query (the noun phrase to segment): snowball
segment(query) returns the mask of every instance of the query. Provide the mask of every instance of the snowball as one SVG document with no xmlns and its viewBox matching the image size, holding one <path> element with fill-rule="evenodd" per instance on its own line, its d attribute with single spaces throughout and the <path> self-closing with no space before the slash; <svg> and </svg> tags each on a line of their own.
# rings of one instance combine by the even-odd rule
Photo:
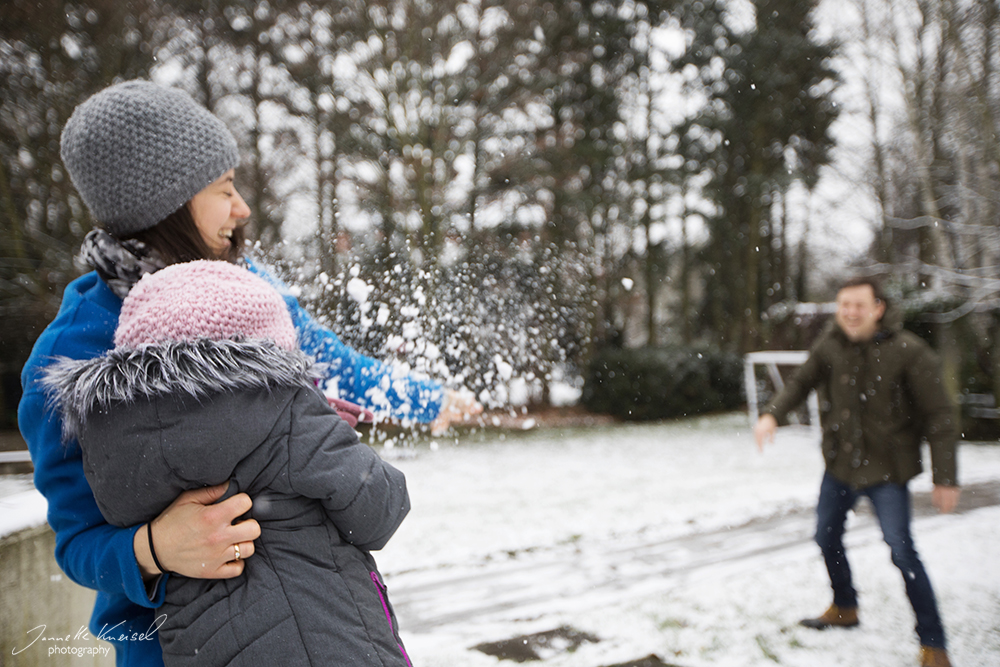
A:
<svg viewBox="0 0 1000 667">
<path fill-rule="evenodd" d="M 364 307 L 366 305 L 369 295 L 373 289 L 367 282 L 360 278 L 355 277 L 349 280 L 346 287 L 348 295 Z"/>
<path fill-rule="evenodd" d="M 503 381 L 508 381 L 511 379 L 513 372 L 513 367 L 508 363 L 501 359 L 499 355 L 497 355 L 494 360 L 495 365 L 497 369 L 498 374 Z"/>
</svg>

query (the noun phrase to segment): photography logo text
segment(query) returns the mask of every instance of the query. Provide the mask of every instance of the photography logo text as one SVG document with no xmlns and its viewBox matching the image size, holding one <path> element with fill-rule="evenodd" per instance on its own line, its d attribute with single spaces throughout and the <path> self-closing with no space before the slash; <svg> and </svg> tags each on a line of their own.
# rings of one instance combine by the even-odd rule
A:
<svg viewBox="0 0 1000 667">
<path fill-rule="evenodd" d="M 65 655 L 79 657 L 99 655 L 108 656 L 113 648 L 106 644 L 93 644 L 94 639 L 109 642 L 148 641 L 157 641 L 156 633 L 166 619 L 165 614 L 156 618 L 151 626 L 144 632 L 129 632 L 122 630 L 123 622 L 110 627 L 106 625 L 95 636 L 83 625 L 75 633 L 57 634 L 48 632 L 47 625 L 41 624 L 27 631 L 27 644 L 22 647 L 15 647 L 12 651 L 12 655 L 17 655 L 30 649 L 46 651 L 48 656 Z M 88 642 L 91 645 L 80 645 Z"/>
</svg>

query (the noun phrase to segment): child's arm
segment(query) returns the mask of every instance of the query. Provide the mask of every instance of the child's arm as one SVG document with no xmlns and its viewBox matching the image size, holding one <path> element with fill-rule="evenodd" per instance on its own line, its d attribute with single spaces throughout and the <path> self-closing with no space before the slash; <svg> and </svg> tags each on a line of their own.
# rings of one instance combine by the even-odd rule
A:
<svg viewBox="0 0 1000 667">
<path fill-rule="evenodd" d="M 409 511 L 410 505 L 404 476 L 400 471 L 380 459 L 370 447 L 360 442 L 355 431 L 333 412 L 319 393 L 309 389 L 302 389 L 293 403 L 291 419 L 292 429 L 288 439 L 289 483 L 295 492 L 307 497 L 319 499 L 336 526 L 344 540 L 364 550 L 378 550 L 385 546 Z"/>
</svg>

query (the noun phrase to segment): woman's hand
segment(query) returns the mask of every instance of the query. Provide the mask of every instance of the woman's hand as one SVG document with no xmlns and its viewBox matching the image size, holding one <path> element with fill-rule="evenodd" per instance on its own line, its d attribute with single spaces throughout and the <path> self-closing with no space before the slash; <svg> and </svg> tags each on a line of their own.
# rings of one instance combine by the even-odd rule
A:
<svg viewBox="0 0 1000 667">
<path fill-rule="evenodd" d="M 247 493 L 240 493 L 217 504 L 213 504 L 225 494 L 228 483 L 184 492 L 147 527 L 141 527 L 136 533 L 133 543 L 136 559 L 144 579 L 149 580 L 161 574 L 150 552 L 147 530 L 151 530 L 153 545 L 159 562 L 166 571 L 194 578 L 222 579 L 236 577 L 242 573 L 244 565 L 243 560 L 254 554 L 253 540 L 260 536 L 260 527 L 256 520 L 249 519 L 233 525 L 233 521 L 250 510 L 252 502 Z"/>
<path fill-rule="evenodd" d="M 446 432 L 452 423 L 465 421 L 470 417 L 482 413 L 483 407 L 469 391 L 460 391 L 448 390 L 445 397 L 441 410 L 437 418 L 431 422 L 431 435 L 439 436 Z"/>
</svg>

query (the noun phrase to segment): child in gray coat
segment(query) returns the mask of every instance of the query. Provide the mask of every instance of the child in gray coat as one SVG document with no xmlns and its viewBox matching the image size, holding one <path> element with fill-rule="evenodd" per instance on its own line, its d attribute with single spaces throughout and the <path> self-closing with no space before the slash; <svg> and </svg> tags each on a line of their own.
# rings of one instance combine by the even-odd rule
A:
<svg viewBox="0 0 1000 667">
<path fill-rule="evenodd" d="M 403 473 L 382 461 L 333 410 L 315 386 L 310 360 L 297 349 L 295 331 L 282 298 L 266 282 L 240 267 L 222 261 L 197 261 L 169 266 L 142 278 L 125 298 L 113 350 L 93 360 L 60 360 L 48 368 L 45 383 L 63 413 L 66 436 L 79 438 L 86 475 L 104 517 L 113 525 L 130 526 L 151 521 L 183 491 L 230 481 L 230 493 L 246 492 L 254 499 L 252 513 L 262 530 L 242 575 L 234 579 L 195 579 L 170 574 L 164 606 L 158 609 L 158 631 L 166 665 L 409 665 L 386 590 L 370 551 L 382 549 L 410 509 Z M 147 535 L 155 558 L 155 534 Z M 228 547 L 239 560 L 239 545 Z"/>
</svg>

